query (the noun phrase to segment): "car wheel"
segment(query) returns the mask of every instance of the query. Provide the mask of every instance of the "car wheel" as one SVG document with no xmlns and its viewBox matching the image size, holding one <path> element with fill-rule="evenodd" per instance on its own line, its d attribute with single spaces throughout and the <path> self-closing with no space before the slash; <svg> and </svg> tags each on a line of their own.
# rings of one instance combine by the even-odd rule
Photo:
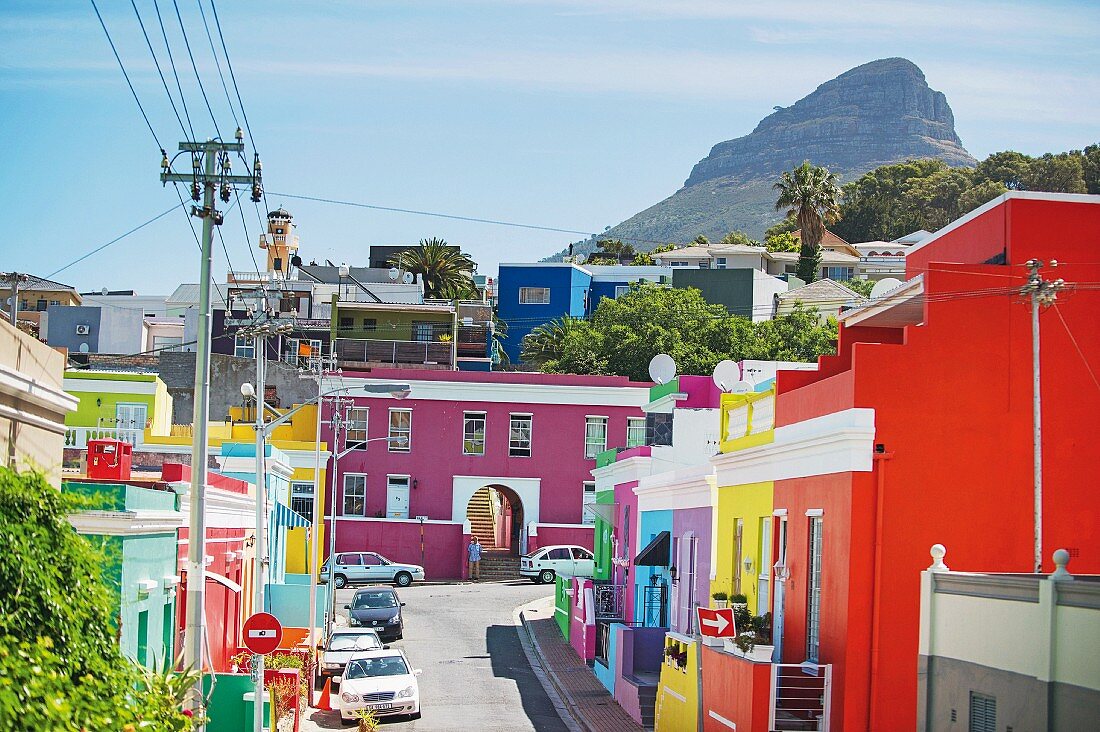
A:
<svg viewBox="0 0 1100 732">
<path fill-rule="evenodd" d="M 538 576 L 539 583 L 546 584 L 553 583 L 555 579 L 555 571 L 547 569 L 541 571 Z"/>
<path fill-rule="evenodd" d="M 334 580 L 334 584 L 336 589 L 340 589 L 344 588 L 347 584 L 347 580 L 345 576 L 341 574 L 336 574 Z"/>
<path fill-rule="evenodd" d="M 395 584 L 400 587 L 407 587 L 412 584 L 413 581 L 412 574 L 403 571 L 396 574 L 394 580 Z"/>
</svg>

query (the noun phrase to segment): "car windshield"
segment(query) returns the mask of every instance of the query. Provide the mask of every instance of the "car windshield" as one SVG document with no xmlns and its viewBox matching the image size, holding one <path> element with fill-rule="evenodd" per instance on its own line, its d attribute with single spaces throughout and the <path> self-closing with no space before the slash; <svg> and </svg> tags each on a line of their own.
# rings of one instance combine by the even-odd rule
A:
<svg viewBox="0 0 1100 732">
<path fill-rule="evenodd" d="M 384 590 L 378 591 L 361 591 L 356 593 L 353 600 L 352 609 L 369 608 L 393 608 L 398 607 L 396 597 L 392 591 Z"/>
<path fill-rule="evenodd" d="M 328 651 L 335 651 L 369 650 L 381 648 L 382 644 L 376 635 L 372 633 L 364 633 L 360 634 L 348 633 L 333 635 L 329 642 Z"/>
<path fill-rule="evenodd" d="M 344 679 L 351 679 L 405 675 L 410 672 L 402 656 L 389 656 L 354 660 L 350 662 L 344 675 Z"/>
</svg>

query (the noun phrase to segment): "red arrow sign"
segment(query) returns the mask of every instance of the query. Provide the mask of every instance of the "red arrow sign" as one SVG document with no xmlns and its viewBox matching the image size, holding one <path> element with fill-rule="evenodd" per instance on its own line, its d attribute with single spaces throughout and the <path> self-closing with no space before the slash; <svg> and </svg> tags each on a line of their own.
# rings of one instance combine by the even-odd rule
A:
<svg viewBox="0 0 1100 732">
<path fill-rule="evenodd" d="M 278 648 L 282 639 L 283 631 L 280 621 L 274 616 L 265 612 L 260 612 L 252 615 L 245 622 L 242 629 L 243 641 L 246 648 L 256 654 L 263 655 L 270 654 Z"/>
<path fill-rule="evenodd" d="M 728 608 L 724 609 L 711 609 L 699 607 L 698 612 L 700 635 L 719 638 L 726 637 L 736 637 L 736 632 L 733 610 Z"/>
</svg>

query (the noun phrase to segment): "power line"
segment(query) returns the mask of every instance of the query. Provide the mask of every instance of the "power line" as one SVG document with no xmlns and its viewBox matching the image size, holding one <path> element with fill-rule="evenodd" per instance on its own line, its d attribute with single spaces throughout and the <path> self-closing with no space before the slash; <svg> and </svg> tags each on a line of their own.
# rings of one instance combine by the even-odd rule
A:
<svg viewBox="0 0 1100 732">
<path fill-rule="evenodd" d="M 1059 309 L 1055 302 L 1053 309 L 1075 348 L 1095 386 L 1100 390 L 1100 383 L 1090 364 L 1065 320 Z"/>
<path fill-rule="evenodd" d="M 235 126 L 239 128 L 240 126 L 225 80 L 214 44 L 213 39 L 205 13 L 202 0 L 197 0 L 197 2 L 205 31 L 215 63 L 218 75 L 230 109 L 231 115 L 233 117 Z"/>
<path fill-rule="evenodd" d="M 90 0 L 95 12 L 125 79 L 133 97 L 146 124 L 160 151 L 164 153 L 164 147 L 160 143 L 158 138 L 139 98 L 122 61 L 115 44 L 108 30 L 96 3 L 95 0 Z"/>
<path fill-rule="evenodd" d="M 166 210 L 109 241 L 93 249 L 74 260 L 45 276 L 45 279 L 49 279 L 67 269 L 88 258 L 149 225 L 162 218 L 176 209 L 175 204 Z"/>
<path fill-rule="evenodd" d="M 172 0 L 187 52 L 201 93 L 207 108 L 217 136 L 220 140 L 220 132 L 216 118 L 213 111 L 200 75 L 195 60 L 189 41 L 186 30 L 178 4 L 178 0 Z"/>
<path fill-rule="evenodd" d="M 187 130 L 179 113 L 172 95 L 170 91 L 158 58 L 155 52 L 141 16 L 136 4 L 135 0 L 131 0 L 131 4 L 156 68 L 160 79 L 174 113 L 184 134 L 187 135 Z"/>
<path fill-rule="evenodd" d="M 178 71 L 167 35 L 161 12 L 159 8 L 158 0 L 153 1 L 162 35 L 179 94 L 182 108 L 187 122 L 187 128 L 190 133 L 187 139 L 195 139 L 195 135 L 192 123 L 189 114 Z"/>
</svg>

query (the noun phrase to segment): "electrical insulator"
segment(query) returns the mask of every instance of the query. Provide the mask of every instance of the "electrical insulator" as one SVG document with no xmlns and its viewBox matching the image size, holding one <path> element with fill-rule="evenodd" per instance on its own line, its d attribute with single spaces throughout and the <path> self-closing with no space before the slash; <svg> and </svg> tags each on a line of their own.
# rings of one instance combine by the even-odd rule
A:
<svg viewBox="0 0 1100 732">
<path fill-rule="evenodd" d="M 221 226 L 223 224 L 224 220 L 223 216 L 221 212 L 215 211 L 213 219 L 215 225 Z"/>
<path fill-rule="evenodd" d="M 238 126 L 235 133 L 235 139 L 240 143 L 243 139 L 243 130 Z"/>
<path fill-rule="evenodd" d="M 191 195 L 192 199 L 196 201 L 200 200 L 201 194 L 201 189 L 198 181 L 193 181 L 191 185 Z"/>
<path fill-rule="evenodd" d="M 262 188 L 258 184 L 254 184 L 252 188 L 252 192 L 251 199 L 253 203 L 259 203 L 262 199 Z"/>
<path fill-rule="evenodd" d="M 253 167 L 254 171 L 258 174 L 262 169 L 262 163 L 259 157 L 257 152 L 257 154 L 254 154 L 254 163 Z"/>
<path fill-rule="evenodd" d="M 165 151 L 162 150 L 162 155 L 161 168 L 164 170 L 168 170 L 170 166 L 170 162 L 167 155 Z"/>
<path fill-rule="evenodd" d="M 223 201 L 229 203 L 231 196 L 231 189 L 228 184 L 222 183 L 220 190 L 220 196 Z"/>
</svg>

